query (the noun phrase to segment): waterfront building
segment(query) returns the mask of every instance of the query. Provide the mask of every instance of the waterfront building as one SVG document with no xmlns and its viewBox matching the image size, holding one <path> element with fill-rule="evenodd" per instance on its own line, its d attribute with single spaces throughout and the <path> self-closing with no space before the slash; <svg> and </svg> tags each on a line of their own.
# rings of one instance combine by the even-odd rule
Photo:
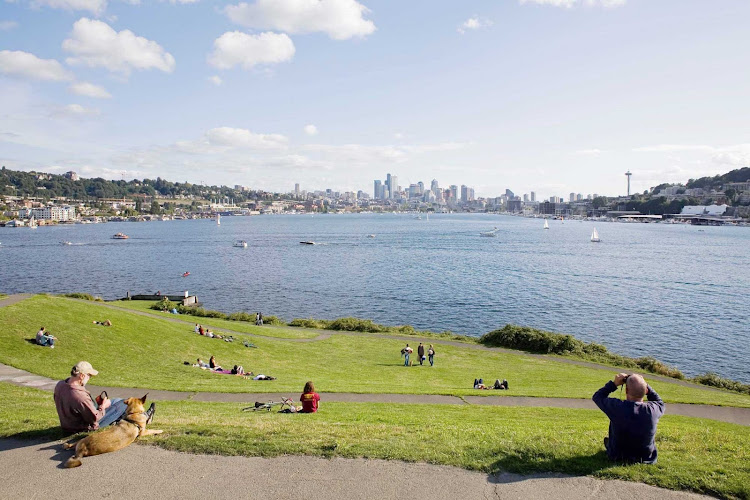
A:
<svg viewBox="0 0 750 500">
<path fill-rule="evenodd" d="M 38 220 L 63 221 L 70 221 L 75 219 L 75 207 L 67 205 L 63 206 L 50 206 L 31 209 L 31 215 Z"/>
</svg>

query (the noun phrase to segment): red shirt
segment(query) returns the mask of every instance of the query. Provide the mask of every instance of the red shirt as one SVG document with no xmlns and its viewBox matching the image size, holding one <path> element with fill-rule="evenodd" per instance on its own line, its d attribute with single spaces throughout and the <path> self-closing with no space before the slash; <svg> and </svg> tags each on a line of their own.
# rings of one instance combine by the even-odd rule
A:
<svg viewBox="0 0 750 500">
<path fill-rule="evenodd" d="M 302 404 L 302 413 L 312 413 L 317 412 L 318 407 L 318 403 L 320 400 L 320 396 L 316 393 L 305 393 L 301 395 L 300 400 Z"/>
</svg>

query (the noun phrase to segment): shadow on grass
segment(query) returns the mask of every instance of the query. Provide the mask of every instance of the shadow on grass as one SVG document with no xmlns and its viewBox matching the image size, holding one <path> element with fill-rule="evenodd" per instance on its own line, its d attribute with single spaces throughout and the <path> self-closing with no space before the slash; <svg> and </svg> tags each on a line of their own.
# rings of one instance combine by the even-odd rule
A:
<svg viewBox="0 0 750 500">
<path fill-rule="evenodd" d="M 609 460 L 603 449 L 594 454 L 569 457 L 543 457 L 531 452 L 520 452 L 506 455 L 491 465 L 492 472 L 488 478 L 489 483 L 500 484 L 523 481 L 535 477 L 546 476 L 558 474 L 577 476 L 591 476 L 602 470 L 612 466 L 613 462 Z"/>
</svg>

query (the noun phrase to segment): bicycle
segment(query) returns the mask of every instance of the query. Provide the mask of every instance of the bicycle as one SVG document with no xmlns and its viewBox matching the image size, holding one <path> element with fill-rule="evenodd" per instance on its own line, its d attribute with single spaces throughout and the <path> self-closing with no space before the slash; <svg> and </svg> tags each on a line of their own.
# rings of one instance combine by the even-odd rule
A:
<svg viewBox="0 0 750 500">
<path fill-rule="evenodd" d="M 263 403 L 259 402 L 255 402 L 253 406 L 242 408 L 242 412 L 249 411 L 266 411 L 270 412 L 274 407 L 279 406 L 279 411 L 283 411 L 286 408 L 294 408 L 294 401 L 290 398 L 281 397 L 282 401 L 280 402 L 274 401 L 270 401 Z"/>
</svg>

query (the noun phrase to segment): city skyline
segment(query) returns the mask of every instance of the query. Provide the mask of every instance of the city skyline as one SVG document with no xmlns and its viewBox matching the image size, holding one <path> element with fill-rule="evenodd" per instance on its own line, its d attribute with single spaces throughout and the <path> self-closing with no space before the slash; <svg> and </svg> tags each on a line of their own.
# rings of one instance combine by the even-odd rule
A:
<svg viewBox="0 0 750 500">
<path fill-rule="evenodd" d="M 624 0 L 547 0 L 479 1 L 469 7 L 449 2 L 390 4 L 367 0 L 321 0 L 313 17 L 292 0 L 236 2 L 109 2 L 102 0 L 43 0 L 36 2 L 4 2 L 0 10 L 0 160 L 7 168 L 120 179 L 160 177 L 195 183 L 243 185 L 274 192 L 287 192 L 289 181 L 339 190 L 366 189 L 380 171 L 398 171 L 402 186 L 438 177 L 444 185 L 473 186 L 477 197 L 494 197 L 511 185 L 516 192 L 564 196 L 571 192 L 626 195 L 623 172 L 634 171 L 631 193 L 639 193 L 655 185 L 725 172 L 750 163 L 749 127 L 743 118 L 750 110 L 747 94 L 750 68 L 735 62 L 743 59 L 748 40 L 744 21 L 750 14 L 750 3 L 710 5 L 703 2 Z"/>
</svg>

